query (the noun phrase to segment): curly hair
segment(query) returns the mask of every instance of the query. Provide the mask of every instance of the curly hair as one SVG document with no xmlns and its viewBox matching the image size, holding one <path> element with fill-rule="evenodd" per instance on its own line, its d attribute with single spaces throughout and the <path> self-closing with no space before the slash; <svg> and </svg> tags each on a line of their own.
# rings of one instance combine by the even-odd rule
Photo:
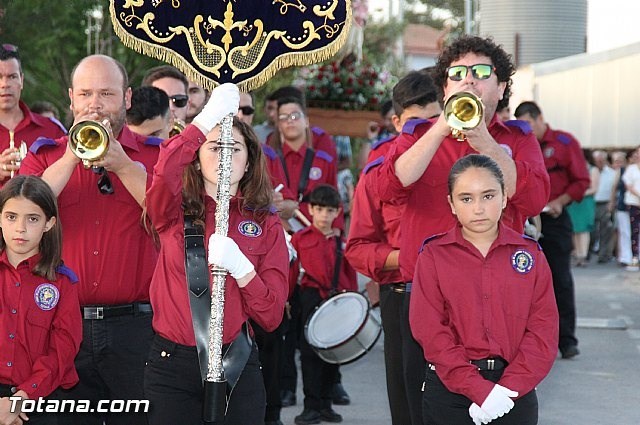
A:
<svg viewBox="0 0 640 425">
<path fill-rule="evenodd" d="M 251 211 L 254 218 L 260 223 L 269 215 L 271 210 L 273 190 L 269 177 L 261 145 L 251 126 L 234 117 L 232 126 L 237 129 L 244 138 L 248 153 L 247 161 L 248 169 L 239 182 L 239 191 L 242 197 L 240 206 L 242 214 L 247 214 L 247 211 Z M 204 183 L 201 171 L 196 165 L 197 157 L 185 170 L 183 176 L 183 205 L 186 215 L 192 215 L 198 218 L 199 224 L 203 225 L 205 216 L 204 193 Z"/>
<path fill-rule="evenodd" d="M 486 56 L 490 58 L 495 69 L 495 73 L 499 82 L 505 82 L 506 85 L 502 100 L 498 104 L 497 110 L 507 105 L 511 94 L 511 90 L 512 82 L 511 77 L 515 72 L 515 67 L 512 61 L 512 56 L 507 53 L 501 46 L 496 44 L 492 38 L 483 38 L 476 36 L 462 36 L 456 40 L 441 53 L 432 73 L 435 85 L 442 90 L 446 85 L 447 81 L 446 72 L 451 63 L 459 59 L 464 55 L 468 53 L 473 53 Z"/>
</svg>

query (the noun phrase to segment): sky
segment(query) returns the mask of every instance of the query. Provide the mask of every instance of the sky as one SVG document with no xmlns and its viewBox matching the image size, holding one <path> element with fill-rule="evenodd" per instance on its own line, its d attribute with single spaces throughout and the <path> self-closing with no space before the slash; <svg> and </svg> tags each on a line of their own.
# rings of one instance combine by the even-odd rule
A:
<svg viewBox="0 0 640 425">
<path fill-rule="evenodd" d="M 614 48 L 640 41 L 640 31 L 638 27 L 638 17 L 640 17 L 640 0 L 588 0 L 587 37 L 587 52 L 595 52 Z M 369 6 L 371 13 L 380 8 L 384 12 L 373 15 L 377 17 L 386 15 L 390 4 L 397 4 L 397 0 L 369 0 Z"/>
</svg>

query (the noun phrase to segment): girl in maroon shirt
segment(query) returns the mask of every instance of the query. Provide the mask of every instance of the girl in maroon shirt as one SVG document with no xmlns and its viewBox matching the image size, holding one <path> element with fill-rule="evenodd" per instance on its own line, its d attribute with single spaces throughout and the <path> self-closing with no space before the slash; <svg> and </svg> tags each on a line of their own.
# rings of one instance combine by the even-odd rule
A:
<svg viewBox="0 0 640 425">
<path fill-rule="evenodd" d="M 536 242 L 500 223 L 500 218 L 507 201 L 502 173 L 497 164 L 486 155 L 469 155 L 458 160 L 451 169 L 448 182 L 450 208 L 460 224 L 447 232 L 427 239 L 418 258 L 412 290 L 409 316 L 412 333 L 423 349 L 428 366 L 424 383 L 423 410 L 425 422 L 431 425 L 477 425 L 492 422 L 503 425 L 536 425 L 538 418 L 538 406 L 535 387 L 548 373 L 557 354 L 558 320 L 550 271 L 546 259 Z"/>
</svg>

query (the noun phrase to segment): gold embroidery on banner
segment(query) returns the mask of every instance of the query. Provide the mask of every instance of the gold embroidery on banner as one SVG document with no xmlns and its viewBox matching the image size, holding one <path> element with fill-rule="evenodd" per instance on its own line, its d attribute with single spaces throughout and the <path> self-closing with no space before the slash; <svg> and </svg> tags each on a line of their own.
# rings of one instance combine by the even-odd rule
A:
<svg viewBox="0 0 640 425">
<path fill-rule="evenodd" d="M 247 85 L 254 88 L 263 83 L 275 72 L 274 66 L 281 67 L 313 62 L 325 59 L 336 53 L 346 38 L 350 24 L 351 16 L 350 0 L 328 0 L 325 5 L 314 5 L 310 12 L 318 18 L 322 18 L 323 23 L 317 27 L 311 20 L 301 20 L 299 33 L 276 29 L 265 31 L 264 22 L 260 19 L 255 19 L 251 25 L 247 20 L 234 21 L 233 2 L 229 1 L 222 21 L 215 19 L 211 16 L 196 15 L 190 27 L 188 24 L 165 28 L 155 28 L 155 14 L 149 11 L 141 19 L 136 13 L 136 8 L 143 6 L 144 0 L 125 0 L 124 8 L 130 9 L 119 13 L 119 22 L 114 18 L 114 27 L 118 35 L 127 45 L 135 50 L 172 63 L 186 73 L 188 77 L 211 88 L 212 83 L 172 50 L 164 46 L 176 37 L 184 36 L 193 60 L 201 69 L 219 78 L 222 67 L 226 64 L 232 72 L 232 78 L 254 71 L 261 61 L 270 44 L 278 40 L 291 50 L 277 58 L 256 76 L 252 77 L 256 82 Z M 298 15 L 309 9 L 299 0 L 272 0 L 272 4 L 279 3 L 279 13 L 283 15 L 289 14 Z M 143 31 L 155 45 L 131 36 L 116 25 L 120 23 Z M 312 42 L 324 39 L 329 40 L 334 39 L 333 45 L 309 52 L 301 51 Z M 341 2 L 346 2 L 347 12 L 346 21 L 335 22 L 334 12 Z M 220 39 L 215 40 L 211 37 L 216 29 L 225 31 Z M 180 0 L 172 0 L 172 6 L 177 9 L 180 5 Z M 313 59 L 301 60 L 305 56 Z M 112 17 L 114 8 L 112 0 Z"/>
</svg>

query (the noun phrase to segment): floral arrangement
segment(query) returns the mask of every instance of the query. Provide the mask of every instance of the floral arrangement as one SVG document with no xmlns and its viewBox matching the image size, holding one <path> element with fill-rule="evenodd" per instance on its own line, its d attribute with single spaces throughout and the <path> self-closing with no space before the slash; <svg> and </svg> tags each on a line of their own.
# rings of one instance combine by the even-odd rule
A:
<svg viewBox="0 0 640 425">
<path fill-rule="evenodd" d="M 379 110 L 381 102 L 391 97 L 391 91 L 397 80 L 389 72 L 381 71 L 369 64 L 346 60 L 322 64 L 318 64 L 302 68 L 299 72 L 299 80 L 304 87 L 308 106 L 329 109 L 358 110 Z"/>
</svg>

